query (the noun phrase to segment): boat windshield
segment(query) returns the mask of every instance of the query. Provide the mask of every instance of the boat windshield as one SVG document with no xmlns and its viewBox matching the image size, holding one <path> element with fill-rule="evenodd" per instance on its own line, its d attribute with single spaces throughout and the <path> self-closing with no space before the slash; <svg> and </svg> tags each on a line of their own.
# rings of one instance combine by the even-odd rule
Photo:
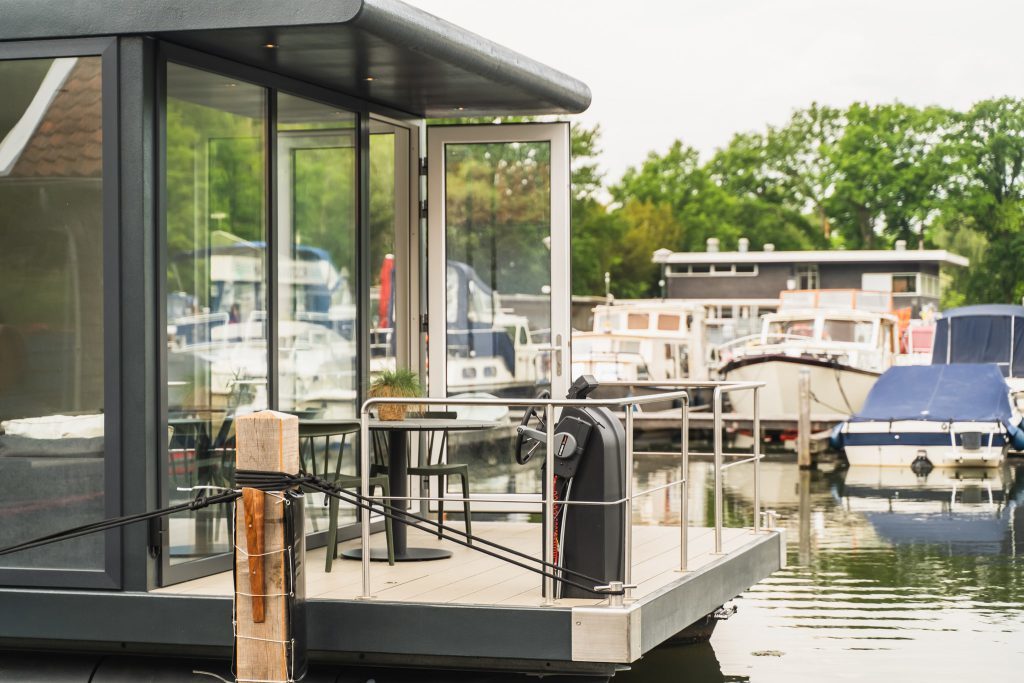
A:
<svg viewBox="0 0 1024 683">
<path fill-rule="evenodd" d="M 790 319 L 788 320 L 777 320 L 769 322 L 768 331 L 768 335 L 783 335 L 798 336 L 814 338 L 814 319 Z"/>
<path fill-rule="evenodd" d="M 823 326 L 823 340 L 829 341 L 867 344 L 872 341 L 873 323 L 869 321 L 861 321 L 826 319 Z"/>
</svg>

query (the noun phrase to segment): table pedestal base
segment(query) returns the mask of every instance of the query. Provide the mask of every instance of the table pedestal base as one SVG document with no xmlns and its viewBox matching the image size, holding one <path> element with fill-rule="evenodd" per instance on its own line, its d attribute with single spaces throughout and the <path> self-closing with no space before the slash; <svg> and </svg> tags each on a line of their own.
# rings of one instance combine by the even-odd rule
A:
<svg viewBox="0 0 1024 683">
<path fill-rule="evenodd" d="M 404 562 L 425 561 L 445 559 L 453 556 L 451 551 L 439 548 L 431 548 L 411 547 L 400 553 L 396 549 L 395 556 L 395 562 Z M 387 548 L 373 548 L 370 552 L 370 561 L 388 561 Z M 340 556 L 346 559 L 361 560 L 363 551 L 359 548 L 342 551 Z"/>
</svg>

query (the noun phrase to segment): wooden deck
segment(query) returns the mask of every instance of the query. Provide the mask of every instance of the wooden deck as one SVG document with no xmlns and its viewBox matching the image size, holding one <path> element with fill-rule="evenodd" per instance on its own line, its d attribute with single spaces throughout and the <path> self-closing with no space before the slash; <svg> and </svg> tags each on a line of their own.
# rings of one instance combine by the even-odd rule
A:
<svg viewBox="0 0 1024 683">
<path fill-rule="evenodd" d="M 671 526 L 638 526 L 634 528 L 633 581 L 638 586 L 624 607 L 611 607 L 605 599 L 563 599 L 546 606 L 541 596 L 541 576 L 478 552 L 410 528 L 409 546 L 444 547 L 454 553 L 446 560 L 371 565 L 371 600 L 361 599 L 361 563 L 338 558 L 331 573 L 324 573 L 325 549 L 321 548 L 306 553 L 306 597 L 312 614 L 350 614 L 371 623 L 380 618 L 393 635 L 397 624 L 429 622 L 444 630 L 447 637 L 433 646 L 421 630 L 406 638 L 370 638 L 371 630 L 343 629 L 340 617 L 330 632 L 320 632 L 321 646 L 336 654 L 378 652 L 386 662 L 401 658 L 422 663 L 431 657 L 447 657 L 448 664 L 465 656 L 488 657 L 492 666 L 504 659 L 523 671 L 532 667 L 522 662 L 536 655 L 512 632 L 530 623 L 549 654 L 536 656 L 561 661 L 560 669 L 575 664 L 621 665 L 630 663 L 782 566 L 784 542 L 779 531 L 765 531 L 755 535 L 750 529 L 723 529 L 723 554 L 713 553 L 713 529 L 693 526 L 689 531 L 689 571 L 679 572 L 679 528 Z M 540 525 L 528 523 L 476 522 L 473 529 L 478 536 L 535 556 L 540 554 Z M 227 572 L 152 591 L 165 597 L 228 598 L 232 593 L 232 575 Z M 384 535 L 373 535 L 372 546 L 384 545 Z M 357 539 L 343 543 L 342 548 L 359 547 Z"/>
<path fill-rule="evenodd" d="M 446 560 L 397 563 L 394 567 L 378 561 L 371 564 L 371 590 L 374 598 L 382 601 L 532 607 L 543 605 L 539 575 L 463 546 L 442 541 L 419 530 L 409 529 L 409 546 L 441 547 L 451 550 L 454 556 Z M 633 564 L 634 599 L 639 599 L 679 579 L 679 527 L 635 526 L 634 531 Z M 331 574 L 324 571 L 325 548 L 307 551 L 306 596 L 308 600 L 356 600 L 361 595 L 361 563 L 338 558 L 334 561 Z M 473 530 L 478 536 L 536 557 L 540 556 L 540 525 L 529 523 L 476 522 Z M 231 572 L 218 574 L 160 589 L 154 592 L 188 595 L 230 596 L 233 591 Z M 694 526 L 689 533 L 689 570 L 696 570 L 720 557 L 713 554 L 713 530 Z M 723 529 L 723 552 L 728 554 L 750 541 L 750 532 L 742 529 Z M 607 601 L 599 599 L 565 599 L 554 602 L 556 607 L 597 606 Z M 376 534 L 371 538 L 373 547 L 384 544 L 384 534 Z M 359 548 L 359 539 L 340 544 L 340 549 Z"/>
</svg>

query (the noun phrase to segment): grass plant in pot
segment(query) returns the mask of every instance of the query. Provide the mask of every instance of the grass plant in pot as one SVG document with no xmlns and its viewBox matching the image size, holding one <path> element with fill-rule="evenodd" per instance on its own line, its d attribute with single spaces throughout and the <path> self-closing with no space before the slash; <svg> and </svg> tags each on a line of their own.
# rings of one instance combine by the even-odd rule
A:
<svg viewBox="0 0 1024 683">
<path fill-rule="evenodd" d="M 370 398 L 405 397 L 419 397 L 423 391 L 417 374 L 413 370 L 398 368 L 400 369 L 382 371 L 372 383 L 369 392 Z M 400 404 L 380 403 L 378 407 L 378 416 L 381 421 L 394 421 L 403 420 L 410 404 Z"/>
</svg>

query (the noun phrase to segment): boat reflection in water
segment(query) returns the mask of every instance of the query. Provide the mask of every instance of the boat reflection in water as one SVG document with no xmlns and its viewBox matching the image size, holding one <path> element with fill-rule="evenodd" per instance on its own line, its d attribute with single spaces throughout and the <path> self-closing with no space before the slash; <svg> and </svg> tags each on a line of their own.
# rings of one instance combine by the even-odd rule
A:
<svg viewBox="0 0 1024 683">
<path fill-rule="evenodd" d="M 920 478 L 908 468 L 853 467 L 845 469 L 800 470 L 791 459 L 762 462 L 762 500 L 766 508 L 775 509 L 787 532 L 788 566 L 735 600 L 742 618 L 720 622 L 708 648 L 672 647 L 654 652 L 614 681 L 753 681 L 757 683 L 836 680 L 851 681 L 926 680 L 930 683 L 980 678 L 1016 680 L 1024 664 L 1020 634 L 1024 629 L 1024 461 L 1012 457 L 1003 468 L 937 469 Z M 753 502 L 739 494 L 752 475 L 752 468 L 739 466 L 725 472 L 726 519 L 741 523 L 748 518 Z M 691 520 L 707 512 L 713 485 L 708 462 L 694 461 L 690 471 Z M 638 462 L 638 480 L 656 480 L 673 462 Z M 677 514 L 677 507 L 665 505 L 667 514 Z M 965 653 L 941 658 L 943 652 Z"/>
<path fill-rule="evenodd" d="M 951 553 L 968 555 L 1014 553 L 1021 543 L 1014 536 L 1014 518 L 1024 500 L 1024 482 L 1012 480 L 1012 470 L 998 469 L 935 470 L 925 475 L 917 475 L 908 468 L 885 468 L 851 467 L 837 476 L 832 489 L 834 495 L 849 510 L 861 513 L 881 538 L 895 545 L 940 544 Z"/>
</svg>

